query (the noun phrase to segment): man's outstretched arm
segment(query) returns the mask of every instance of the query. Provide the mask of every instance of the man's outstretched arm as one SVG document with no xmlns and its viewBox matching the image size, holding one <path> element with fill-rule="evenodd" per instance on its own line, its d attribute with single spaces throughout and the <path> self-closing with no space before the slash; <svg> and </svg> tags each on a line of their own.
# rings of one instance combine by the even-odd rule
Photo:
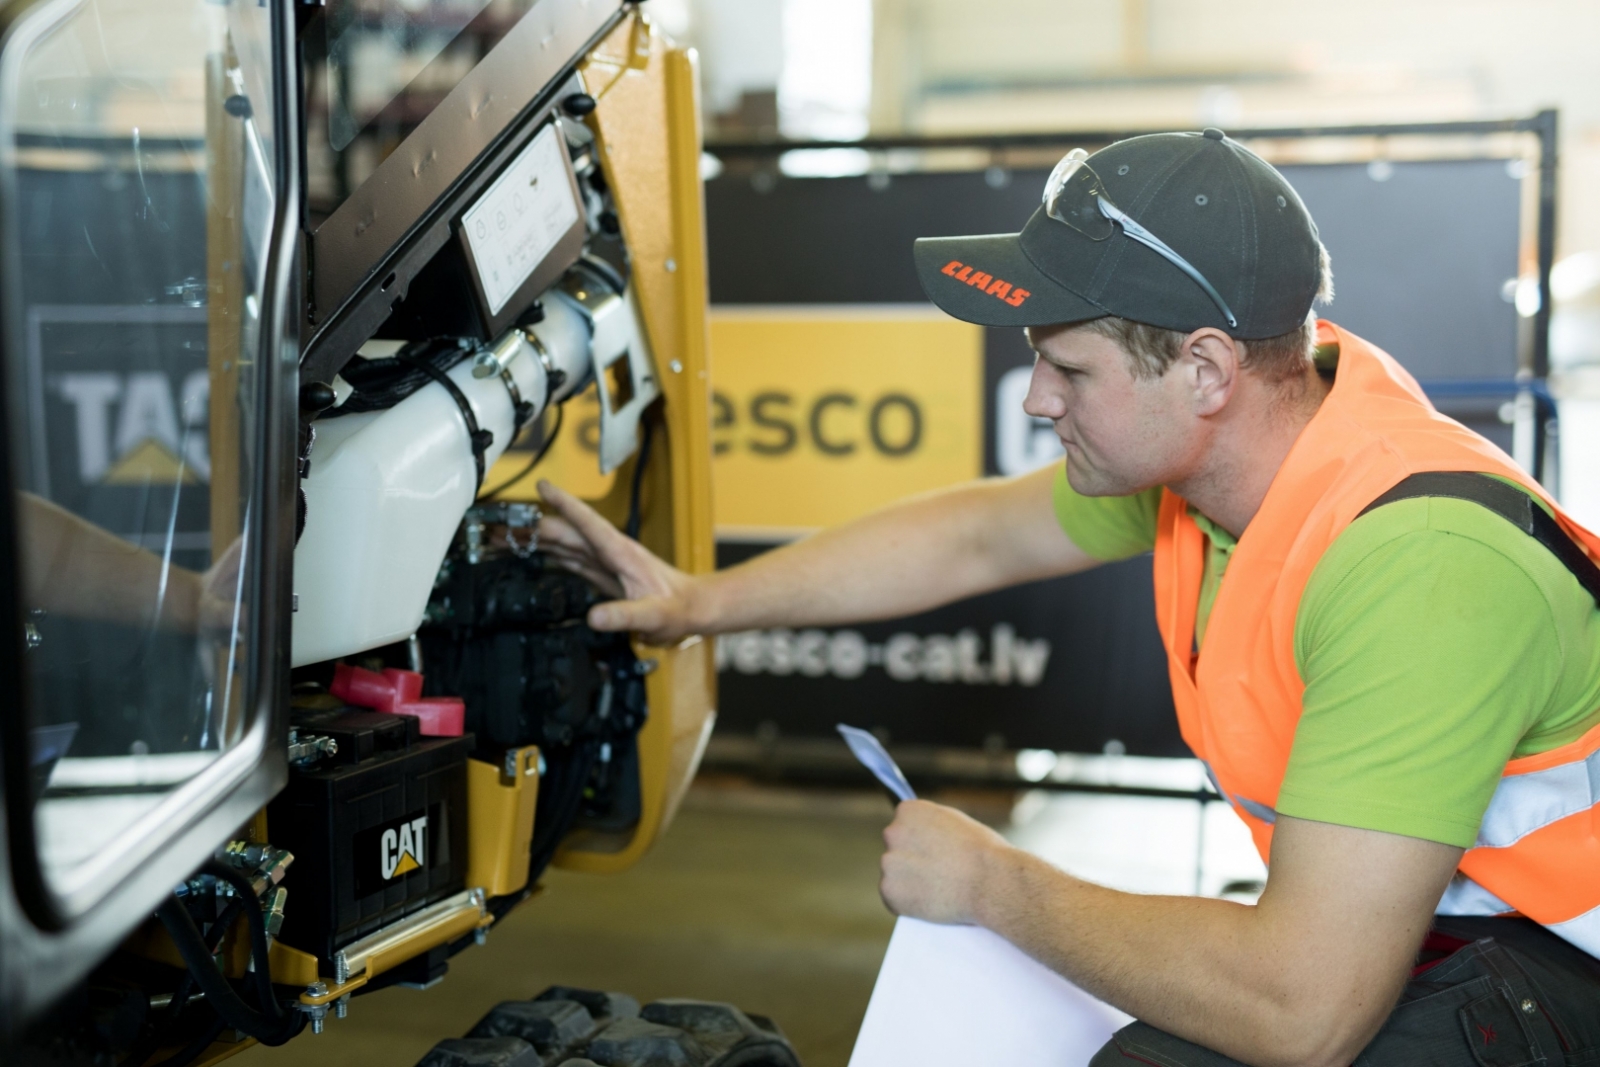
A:
<svg viewBox="0 0 1600 1067">
<path fill-rule="evenodd" d="M 1092 993 L 1157 1028 L 1257 1067 L 1341 1067 L 1352 1062 L 1392 1011 L 1440 897 L 1464 850 L 1411 837 L 1282 817 L 1276 823 L 1269 882 L 1257 906 L 1211 899 L 1128 894 L 1087 883 L 1009 845 L 997 834 L 950 808 L 924 801 L 904 802 L 887 831 L 881 890 L 885 901 L 898 915 L 987 926 Z"/>
<path fill-rule="evenodd" d="M 896 617 L 1021 582 L 1083 570 L 1099 562 L 1068 540 L 1056 520 L 1052 503 L 1053 467 L 1027 475 L 968 483 L 908 499 L 844 525 L 828 529 L 733 568 L 710 575 L 691 576 L 672 568 L 620 532 L 576 497 L 541 481 L 540 494 L 558 512 L 541 523 L 541 544 L 553 557 L 621 599 L 592 610 L 589 624 L 600 630 L 633 630 L 655 643 L 669 643 L 691 633 L 715 633 L 762 627 L 824 625 Z"/>
</svg>

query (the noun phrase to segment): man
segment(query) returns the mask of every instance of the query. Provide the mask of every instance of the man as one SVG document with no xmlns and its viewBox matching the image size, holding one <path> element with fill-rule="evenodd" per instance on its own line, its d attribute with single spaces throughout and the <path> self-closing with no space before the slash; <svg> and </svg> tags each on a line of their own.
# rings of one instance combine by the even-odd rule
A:
<svg viewBox="0 0 1600 1067">
<path fill-rule="evenodd" d="M 1327 261 L 1306 208 L 1277 171 L 1217 131 L 1136 138 L 1062 160 L 1021 234 L 918 241 L 915 259 L 929 297 L 954 316 L 987 325 L 1025 327 L 1038 356 L 1024 409 L 1052 422 L 1066 449 L 1065 468 L 918 497 L 713 576 L 691 578 L 654 559 L 564 492 L 540 487 L 566 520 L 549 519 L 544 542 L 570 566 L 627 599 L 594 608 L 591 624 L 667 643 L 688 634 L 883 618 L 1154 549 L 1156 605 L 1183 734 L 1252 833 L 1271 874 L 1258 904 L 1122 894 L 1071 878 L 953 810 L 920 800 L 901 804 L 886 836 L 881 892 L 891 910 L 937 922 L 983 924 L 1140 1021 L 1121 1031 L 1093 1062 L 1173 1065 L 1518 1064 L 1600 1060 L 1600 575 L 1584 553 L 1600 554 L 1600 540 L 1569 521 L 1503 452 L 1432 410 L 1412 379 L 1385 353 L 1310 314 L 1314 297 L 1331 295 Z"/>
</svg>

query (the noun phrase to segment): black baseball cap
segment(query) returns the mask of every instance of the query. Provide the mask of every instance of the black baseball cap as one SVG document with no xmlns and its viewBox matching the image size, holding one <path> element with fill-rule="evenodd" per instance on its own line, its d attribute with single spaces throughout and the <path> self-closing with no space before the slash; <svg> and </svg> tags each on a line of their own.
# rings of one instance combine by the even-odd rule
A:
<svg viewBox="0 0 1600 1067">
<path fill-rule="evenodd" d="M 1285 334 L 1303 325 L 1321 282 L 1321 249 L 1317 228 L 1296 192 L 1276 169 L 1219 130 L 1143 135 L 1114 143 L 1082 160 L 1099 193 L 1203 276 L 1219 295 L 1235 323 L 1204 287 L 1170 259 L 1103 218 L 1104 233 L 1097 240 L 1039 207 L 1019 233 L 918 239 L 913 253 L 921 283 L 930 300 L 956 318 L 988 326 L 1039 326 L 1115 316 L 1163 328 L 1188 331 L 1211 325 L 1239 339 L 1261 339 Z"/>
</svg>

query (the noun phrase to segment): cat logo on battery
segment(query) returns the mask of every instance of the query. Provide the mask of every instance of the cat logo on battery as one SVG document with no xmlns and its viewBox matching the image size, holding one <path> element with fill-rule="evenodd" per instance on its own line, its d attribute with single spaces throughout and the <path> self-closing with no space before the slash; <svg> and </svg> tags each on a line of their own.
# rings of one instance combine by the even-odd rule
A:
<svg viewBox="0 0 1600 1067">
<path fill-rule="evenodd" d="M 380 840 L 381 855 L 380 860 L 382 876 L 386 881 L 425 866 L 428 817 L 424 813 L 383 831 Z"/>
</svg>

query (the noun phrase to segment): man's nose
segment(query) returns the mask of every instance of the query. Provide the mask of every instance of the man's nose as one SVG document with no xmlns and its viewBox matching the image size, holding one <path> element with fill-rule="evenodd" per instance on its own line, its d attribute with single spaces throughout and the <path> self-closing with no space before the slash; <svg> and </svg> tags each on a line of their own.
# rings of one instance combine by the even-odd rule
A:
<svg viewBox="0 0 1600 1067">
<path fill-rule="evenodd" d="M 1028 391 L 1022 405 L 1025 413 L 1033 417 L 1047 419 L 1053 421 L 1064 416 L 1066 412 L 1065 398 L 1060 391 L 1049 366 L 1042 360 L 1036 359 L 1030 379 Z"/>
</svg>

